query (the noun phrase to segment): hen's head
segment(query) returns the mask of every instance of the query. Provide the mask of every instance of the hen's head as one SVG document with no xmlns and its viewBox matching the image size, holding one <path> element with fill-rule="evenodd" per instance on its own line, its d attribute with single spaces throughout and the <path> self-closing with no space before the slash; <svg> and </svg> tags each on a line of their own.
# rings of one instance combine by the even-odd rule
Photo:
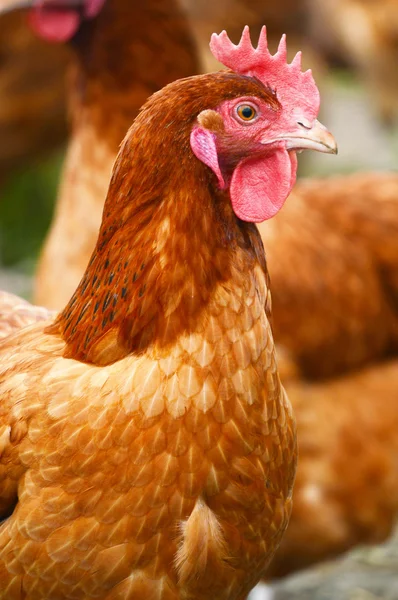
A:
<svg viewBox="0 0 398 600">
<path fill-rule="evenodd" d="M 79 28 L 82 21 L 94 18 L 100 11 L 106 0 L 5 0 L 5 4 L 0 9 L 0 13 L 9 10 L 20 8 L 26 8 L 30 9 L 29 20 L 31 26 L 37 35 L 48 41 L 57 42 L 64 42 L 69 40 L 75 35 Z"/>
<path fill-rule="evenodd" d="M 229 188 L 234 213 L 242 220 L 253 222 L 261 222 L 275 215 L 283 205 L 296 179 L 297 160 L 295 150 L 311 149 L 323 152 L 336 153 L 337 148 L 333 137 L 317 119 L 319 108 L 319 92 L 310 71 L 302 72 L 300 54 L 288 65 L 286 61 L 286 45 L 284 36 L 275 55 L 270 54 L 267 47 L 266 31 L 264 27 L 256 50 L 251 44 L 249 31 L 246 26 L 239 45 L 235 46 L 224 31 L 219 35 L 213 35 L 210 46 L 215 57 L 234 72 L 251 80 L 268 92 L 268 96 L 263 94 L 250 95 L 224 100 L 214 109 L 201 112 L 192 130 L 190 140 L 192 150 L 198 159 L 211 168 L 216 175 L 221 189 Z"/>
</svg>

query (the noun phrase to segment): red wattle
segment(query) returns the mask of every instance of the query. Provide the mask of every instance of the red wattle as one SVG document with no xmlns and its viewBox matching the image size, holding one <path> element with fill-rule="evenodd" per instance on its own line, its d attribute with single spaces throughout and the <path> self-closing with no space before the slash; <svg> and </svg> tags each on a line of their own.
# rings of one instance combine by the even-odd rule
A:
<svg viewBox="0 0 398 600">
<path fill-rule="evenodd" d="M 295 153 L 289 154 L 285 148 L 280 148 L 267 156 L 251 158 L 241 161 L 234 170 L 231 181 L 230 190 L 231 201 L 234 212 L 243 221 L 259 223 L 272 217 L 281 209 L 291 190 L 296 179 L 297 161 Z"/>
</svg>

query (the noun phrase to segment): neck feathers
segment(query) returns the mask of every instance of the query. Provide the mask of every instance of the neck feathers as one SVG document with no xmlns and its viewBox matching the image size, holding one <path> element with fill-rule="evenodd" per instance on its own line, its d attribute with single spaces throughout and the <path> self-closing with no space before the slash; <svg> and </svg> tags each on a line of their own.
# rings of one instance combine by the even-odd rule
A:
<svg viewBox="0 0 398 600">
<path fill-rule="evenodd" d="M 206 104 L 215 105 L 216 99 L 201 97 L 209 75 L 175 83 L 151 98 L 138 117 L 122 145 L 115 167 L 103 213 L 103 219 L 96 247 L 84 276 L 71 300 L 49 332 L 60 333 L 67 343 L 66 356 L 98 364 L 109 364 L 132 352 L 141 353 L 152 344 L 168 347 L 179 336 L 196 330 L 212 294 L 218 285 L 234 281 L 238 287 L 257 262 L 265 269 L 262 246 L 256 227 L 238 220 L 233 212 L 228 191 L 219 191 L 214 174 L 192 154 L 189 144 L 189 134 L 197 116 Z M 211 78 L 225 87 L 224 93 L 229 93 L 231 74 L 220 75 Z"/>
<path fill-rule="evenodd" d="M 109 364 L 132 352 L 141 353 L 150 345 L 156 343 L 161 346 L 173 344 L 178 336 L 197 330 L 197 325 L 217 285 L 231 280 L 241 248 L 249 249 L 240 259 L 239 273 L 245 273 L 255 262 L 250 243 L 236 223 L 228 201 L 218 208 L 205 186 L 192 194 L 194 180 L 182 172 L 179 188 L 169 189 L 160 197 L 134 199 L 120 188 L 118 193 L 127 201 L 121 211 L 123 215 L 117 223 L 105 215 L 96 248 L 83 278 L 70 302 L 58 319 L 56 327 L 67 342 L 67 356 L 99 364 Z M 109 195 L 105 213 L 113 197 Z"/>
</svg>

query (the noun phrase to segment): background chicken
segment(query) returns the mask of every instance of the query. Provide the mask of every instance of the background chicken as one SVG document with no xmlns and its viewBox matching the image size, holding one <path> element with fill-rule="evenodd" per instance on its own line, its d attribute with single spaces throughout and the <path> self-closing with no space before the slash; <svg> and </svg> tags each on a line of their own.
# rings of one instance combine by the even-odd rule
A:
<svg viewBox="0 0 398 600">
<path fill-rule="evenodd" d="M 396 270 L 398 255 L 398 175 L 374 173 L 299 182 L 292 194 L 291 200 L 274 220 L 259 226 L 265 244 L 273 292 L 274 337 L 287 348 L 287 361 L 282 354 L 284 380 L 297 420 L 300 457 L 295 487 L 292 517 L 286 535 L 270 568 L 269 577 L 277 577 L 339 554 L 360 543 L 374 543 L 384 539 L 391 533 L 398 514 L 398 451 L 396 431 L 398 416 L 398 362 L 380 362 L 397 355 L 397 326 L 398 304 Z M 297 366 L 308 381 L 302 381 L 291 365 Z M 367 363 L 373 364 L 359 371 L 350 372 Z M 318 383 L 310 382 L 314 379 L 324 379 Z M 326 379 L 344 373 L 340 378 Z"/>
<path fill-rule="evenodd" d="M 73 45 L 76 56 L 75 66 L 69 96 L 73 131 L 69 145 L 55 216 L 39 266 L 36 285 L 35 300 L 37 304 L 59 309 L 66 303 L 80 280 L 94 247 L 112 167 L 119 145 L 142 104 L 149 95 L 172 80 L 198 73 L 198 65 L 188 26 L 176 0 L 150 0 L 143 5 L 131 0 L 107 0 L 96 18 L 83 23 Z M 63 276 L 61 280 L 57 276 L 61 269 Z"/>
<path fill-rule="evenodd" d="M 273 221 L 261 224 L 259 228 L 267 251 L 267 261 L 273 286 L 274 334 L 277 341 L 287 349 L 307 378 L 328 377 L 396 353 L 398 349 L 398 282 L 396 268 L 398 261 L 398 175 L 375 173 L 301 181 L 292 193 L 292 200 Z"/>
<path fill-rule="evenodd" d="M 286 533 L 268 572 L 268 578 L 278 577 L 335 556 L 361 543 L 375 543 L 386 539 L 392 532 L 398 513 L 398 360 L 372 366 L 336 379 L 317 383 L 289 380 L 285 385 L 297 422 L 299 449 L 299 461 L 294 491 L 292 516 Z"/>
<path fill-rule="evenodd" d="M 289 521 L 296 457 L 295 427 L 289 403 L 279 380 L 268 316 L 268 280 L 263 247 L 254 221 L 272 216 L 284 203 L 296 178 L 296 151 L 305 147 L 328 152 L 337 151 L 331 134 L 317 121 L 319 94 L 311 74 L 302 72 L 298 61 L 288 66 L 283 41 L 276 56 L 269 55 L 264 31 L 255 52 L 246 29 L 238 48 L 224 34 L 212 37 L 212 51 L 231 71 L 178 80 L 151 97 L 139 114 L 122 145 L 111 180 L 96 247 L 83 278 L 67 306 L 51 325 L 35 324 L 7 337 L 1 345 L 2 511 L 7 518 L 0 529 L 0 597 L 131 598 L 242 600 L 263 574 Z M 63 18 L 42 7 L 33 15 L 38 28 L 50 18 Z M 281 81 L 278 97 L 273 89 Z"/>
<path fill-rule="evenodd" d="M 65 85 L 63 76 L 66 68 L 68 53 L 66 47 L 60 46 L 51 49 L 31 31 L 26 22 L 26 15 L 21 12 L 13 12 L 0 16 L 0 184 L 4 182 L 13 170 L 26 166 L 27 161 L 37 160 L 57 148 L 66 137 L 65 102 Z"/>
</svg>

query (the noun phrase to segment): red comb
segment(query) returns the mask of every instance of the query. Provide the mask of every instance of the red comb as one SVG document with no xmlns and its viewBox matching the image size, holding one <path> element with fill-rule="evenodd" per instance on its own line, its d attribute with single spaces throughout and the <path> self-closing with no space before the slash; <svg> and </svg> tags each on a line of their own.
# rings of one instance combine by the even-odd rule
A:
<svg viewBox="0 0 398 600">
<path fill-rule="evenodd" d="M 318 115 L 320 100 L 319 91 L 313 78 L 311 70 L 301 71 L 301 52 L 298 52 L 290 64 L 286 62 L 286 35 L 282 36 L 276 55 L 271 55 L 268 49 L 266 30 L 265 25 L 261 31 L 257 48 L 252 47 L 248 25 L 243 30 L 241 39 L 238 45 L 233 44 L 225 31 L 219 34 L 213 34 L 211 38 L 210 47 L 215 59 L 239 74 L 257 77 L 263 84 L 276 90 L 277 96 L 283 107 L 297 109 L 311 121 Z"/>
</svg>

